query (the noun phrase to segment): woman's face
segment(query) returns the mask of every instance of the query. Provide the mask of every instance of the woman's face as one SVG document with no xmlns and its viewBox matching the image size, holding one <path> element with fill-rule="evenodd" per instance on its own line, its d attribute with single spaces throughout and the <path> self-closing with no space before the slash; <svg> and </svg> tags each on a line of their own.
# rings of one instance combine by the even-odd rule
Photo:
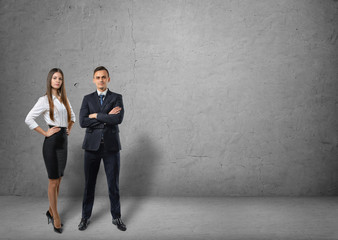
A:
<svg viewBox="0 0 338 240">
<path fill-rule="evenodd" d="M 61 86 L 63 81 L 62 74 L 58 72 L 55 72 L 52 77 L 51 82 L 51 87 L 55 89 L 60 89 Z"/>
</svg>

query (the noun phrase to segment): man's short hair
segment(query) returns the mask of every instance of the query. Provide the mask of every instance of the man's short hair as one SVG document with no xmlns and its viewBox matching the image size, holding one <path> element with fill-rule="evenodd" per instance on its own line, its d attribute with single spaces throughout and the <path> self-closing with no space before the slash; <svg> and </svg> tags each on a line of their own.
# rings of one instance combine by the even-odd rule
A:
<svg viewBox="0 0 338 240">
<path fill-rule="evenodd" d="M 96 75 L 94 74 L 98 71 L 105 70 L 108 74 L 108 78 L 109 76 L 109 72 L 104 66 L 100 66 L 98 67 L 94 70 L 93 76 L 94 75 Z"/>
</svg>

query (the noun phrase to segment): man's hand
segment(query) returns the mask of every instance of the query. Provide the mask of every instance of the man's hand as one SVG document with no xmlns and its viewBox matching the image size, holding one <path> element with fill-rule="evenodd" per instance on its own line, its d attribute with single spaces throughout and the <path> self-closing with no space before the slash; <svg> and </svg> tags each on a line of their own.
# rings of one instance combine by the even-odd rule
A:
<svg viewBox="0 0 338 240">
<path fill-rule="evenodd" d="M 90 118 L 97 118 L 97 113 L 92 113 L 94 114 L 90 114 L 89 117 Z"/>
<path fill-rule="evenodd" d="M 108 113 L 111 114 L 116 114 L 120 113 L 121 109 L 122 108 L 118 106 L 114 108 Z"/>
<path fill-rule="evenodd" d="M 120 113 L 120 112 L 122 108 L 118 106 L 114 108 L 108 113 L 111 114 L 116 114 Z M 93 113 L 88 116 L 90 118 L 97 118 L 97 113 Z"/>
</svg>

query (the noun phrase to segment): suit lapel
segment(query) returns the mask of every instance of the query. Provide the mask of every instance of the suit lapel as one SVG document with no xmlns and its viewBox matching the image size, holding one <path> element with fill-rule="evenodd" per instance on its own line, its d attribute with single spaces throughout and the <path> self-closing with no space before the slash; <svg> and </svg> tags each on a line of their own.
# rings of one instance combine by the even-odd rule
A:
<svg viewBox="0 0 338 240">
<path fill-rule="evenodd" d="M 101 106 L 100 101 L 96 90 L 92 95 L 93 100 L 92 98 L 92 100 L 95 106 L 95 110 L 96 108 L 98 113 L 99 112 L 101 108 Z"/>
</svg>

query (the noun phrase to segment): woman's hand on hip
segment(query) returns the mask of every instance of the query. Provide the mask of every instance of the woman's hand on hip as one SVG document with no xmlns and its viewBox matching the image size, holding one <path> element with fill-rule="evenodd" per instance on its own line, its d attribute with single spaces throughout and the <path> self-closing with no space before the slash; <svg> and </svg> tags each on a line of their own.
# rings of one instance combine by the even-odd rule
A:
<svg viewBox="0 0 338 240">
<path fill-rule="evenodd" d="M 66 131 L 67 135 L 69 135 L 73 126 L 74 122 L 72 121 L 70 122 L 69 123 Z"/>
<path fill-rule="evenodd" d="M 53 128 L 49 128 L 47 131 L 45 136 L 48 137 L 49 137 L 58 132 L 61 130 L 59 127 L 51 127 Z"/>
</svg>

